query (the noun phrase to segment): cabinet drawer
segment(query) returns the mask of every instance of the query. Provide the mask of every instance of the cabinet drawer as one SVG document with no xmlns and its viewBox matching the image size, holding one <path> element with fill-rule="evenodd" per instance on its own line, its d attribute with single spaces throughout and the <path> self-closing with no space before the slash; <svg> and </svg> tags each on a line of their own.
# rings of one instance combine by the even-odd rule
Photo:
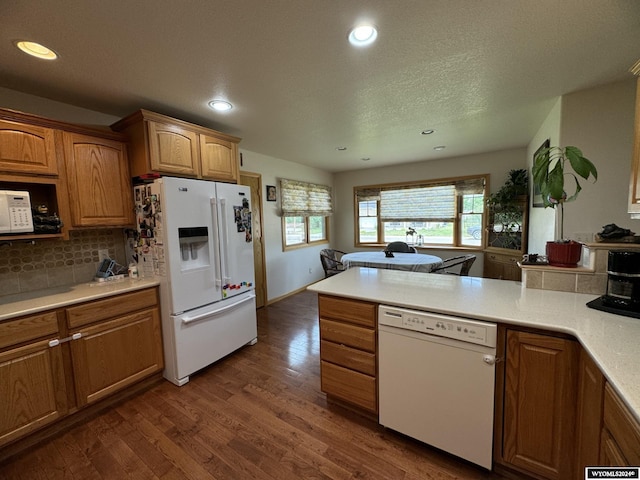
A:
<svg viewBox="0 0 640 480">
<path fill-rule="evenodd" d="M 58 334 L 58 328 L 56 312 L 53 311 L 40 314 L 28 316 L 0 323 L 0 349 L 8 346 L 15 345 L 42 337 L 49 335 L 54 336 Z"/>
<path fill-rule="evenodd" d="M 321 361 L 321 387 L 322 391 L 328 394 L 372 412 L 377 413 L 377 397 L 376 378 L 323 361 Z"/>
<path fill-rule="evenodd" d="M 319 309 L 320 317 L 337 319 L 359 325 L 376 328 L 376 319 L 377 305 L 372 303 L 320 295 L 319 298 Z"/>
<path fill-rule="evenodd" d="M 322 318 L 320 321 L 320 330 L 321 340 L 328 340 L 335 343 L 341 344 L 370 352 L 376 352 L 376 347 L 375 330 L 368 329 L 330 320 Z"/>
<path fill-rule="evenodd" d="M 321 342 L 321 359 L 368 375 L 376 376 L 376 356 L 372 353 L 365 352 L 331 342 L 323 340 Z"/>
<path fill-rule="evenodd" d="M 98 321 L 121 315 L 126 314 L 145 308 L 152 307 L 157 305 L 157 297 L 156 288 L 143 290 L 116 296 L 101 300 L 94 301 L 74 307 L 66 309 L 67 321 L 68 328 L 75 328 Z"/>
<path fill-rule="evenodd" d="M 611 434 L 629 465 L 640 465 L 640 426 L 626 406 L 608 383 L 605 385 L 604 398 L 604 408 L 603 412 L 604 424 Z"/>
</svg>

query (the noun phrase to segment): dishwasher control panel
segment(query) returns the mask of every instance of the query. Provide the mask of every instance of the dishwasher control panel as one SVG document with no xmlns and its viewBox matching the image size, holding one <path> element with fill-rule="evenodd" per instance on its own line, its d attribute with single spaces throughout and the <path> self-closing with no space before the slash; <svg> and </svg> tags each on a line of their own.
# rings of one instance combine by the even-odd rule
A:
<svg viewBox="0 0 640 480">
<path fill-rule="evenodd" d="M 470 343 L 492 347 L 496 347 L 497 329 L 496 323 L 477 321 L 458 317 L 413 310 L 389 306 L 380 306 L 378 318 L 379 324 L 458 340 Z"/>
</svg>

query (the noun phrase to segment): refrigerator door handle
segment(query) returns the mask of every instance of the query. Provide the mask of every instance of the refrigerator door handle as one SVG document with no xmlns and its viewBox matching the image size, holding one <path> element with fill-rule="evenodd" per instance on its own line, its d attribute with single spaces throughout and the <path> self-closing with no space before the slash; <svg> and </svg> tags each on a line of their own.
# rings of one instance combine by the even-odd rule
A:
<svg viewBox="0 0 640 480">
<path fill-rule="evenodd" d="M 222 268 L 222 275 L 225 284 L 228 284 L 231 280 L 228 267 L 228 230 L 229 226 L 228 222 L 227 213 L 226 199 L 222 198 L 221 197 L 220 202 L 221 209 L 220 210 L 222 218 L 221 220 L 220 227 L 222 230 L 221 241 L 222 243 L 220 251 L 220 255 Z"/>
<path fill-rule="evenodd" d="M 250 295 L 236 302 L 214 311 L 208 312 L 198 315 L 191 317 L 182 317 L 182 324 L 188 324 L 211 316 L 216 315 L 235 308 L 238 306 L 255 298 L 255 294 L 250 294 Z"/>
<path fill-rule="evenodd" d="M 210 198 L 211 211 L 212 219 L 212 233 L 214 249 L 214 255 L 220 255 L 219 242 L 219 224 L 218 217 L 217 202 L 216 198 Z M 215 270 L 215 284 L 217 288 L 221 288 L 222 284 L 221 275 L 221 271 L 220 262 L 214 260 Z"/>
</svg>

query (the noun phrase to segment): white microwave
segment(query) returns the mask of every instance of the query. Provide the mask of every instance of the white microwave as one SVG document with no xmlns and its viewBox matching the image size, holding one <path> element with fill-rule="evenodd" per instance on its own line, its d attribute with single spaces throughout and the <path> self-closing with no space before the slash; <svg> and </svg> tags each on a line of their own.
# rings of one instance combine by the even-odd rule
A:
<svg viewBox="0 0 640 480">
<path fill-rule="evenodd" d="M 29 192 L 25 191 L 18 191 L 0 190 L 0 234 L 15 233 L 23 233 L 34 232 L 33 220 Z"/>
</svg>

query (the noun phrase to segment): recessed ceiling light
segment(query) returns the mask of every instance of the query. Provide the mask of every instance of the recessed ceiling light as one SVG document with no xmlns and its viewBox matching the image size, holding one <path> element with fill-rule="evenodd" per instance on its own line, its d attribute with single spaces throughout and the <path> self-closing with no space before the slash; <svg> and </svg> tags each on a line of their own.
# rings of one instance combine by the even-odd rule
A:
<svg viewBox="0 0 640 480">
<path fill-rule="evenodd" d="M 432 129 L 426 129 L 421 132 L 422 135 L 429 135 L 434 133 L 436 131 Z"/>
<path fill-rule="evenodd" d="M 441 146 L 435 146 L 433 149 L 437 151 L 445 150 L 446 146 L 439 145 Z"/>
<path fill-rule="evenodd" d="M 226 101 L 220 100 L 213 100 L 208 103 L 209 107 L 213 109 L 220 112 L 228 111 L 232 109 L 233 108 L 232 104 Z"/>
<path fill-rule="evenodd" d="M 341 151 L 346 151 L 347 149 L 347 147 L 341 146 L 340 147 L 336 147 L 336 150 Z"/>
<path fill-rule="evenodd" d="M 25 41 L 16 41 L 16 46 L 25 53 L 38 58 L 48 60 L 53 60 L 57 58 L 57 54 L 52 50 L 40 44 L 35 42 Z"/>
<path fill-rule="evenodd" d="M 377 30 L 375 26 L 371 25 L 359 25 L 351 30 L 348 36 L 349 41 L 352 45 L 360 47 L 361 46 L 366 46 L 372 44 L 376 40 L 377 36 Z"/>
</svg>

